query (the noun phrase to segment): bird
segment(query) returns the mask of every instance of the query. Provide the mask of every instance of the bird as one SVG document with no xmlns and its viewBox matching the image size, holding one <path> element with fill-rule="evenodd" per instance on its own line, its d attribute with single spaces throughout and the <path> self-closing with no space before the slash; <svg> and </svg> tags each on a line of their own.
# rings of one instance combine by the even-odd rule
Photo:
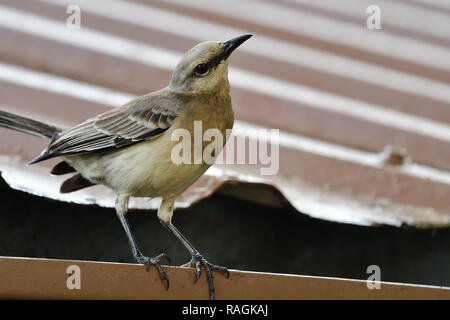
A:
<svg viewBox="0 0 450 320">
<path fill-rule="evenodd" d="M 195 284 L 199 279 L 203 269 L 206 273 L 210 300 L 215 298 L 213 271 L 218 272 L 229 278 L 230 274 L 227 268 L 209 263 L 203 256 L 172 223 L 175 200 L 205 172 L 212 163 L 206 161 L 183 163 L 174 163 L 171 152 L 178 142 L 172 139 L 172 134 L 178 130 L 186 130 L 193 135 L 195 122 L 200 121 L 202 133 L 209 129 L 217 129 L 226 137 L 226 131 L 232 129 L 234 120 L 228 77 L 228 59 L 233 51 L 253 35 L 245 34 L 226 41 L 207 41 L 199 43 L 184 54 L 176 66 L 169 83 L 165 88 L 135 98 L 128 102 L 89 119 L 67 130 L 35 120 L 8 112 L 0 110 L 0 127 L 7 128 L 49 139 L 49 144 L 30 164 L 57 157 L 63 160 L 52 168 L 51 173 L 55 175 L 75 174 L 63 182 L 60 188 L 60 193 L 68 193 L 95 185 L 103 185 L 113 190 L 116 194 L 115 211 L 126 234 L 134 258 L 138 264 L 143 264 L 148 272 L 151 266 L 155 267 L 167 290 L 169 289 L 169 280 L 165 271 L 160 264 L 162 260 L 170 262 L 169 256 L 164 253 L 151 257 L 143 254 L 134 237 L 127 216 L 129 197 L 138 197 L 161 198 L 161 203 L 156 215 L 162 225 L 172 233 L 189 252 L 191 259 L 182 266 L 195 268 Z M 194 153 L 194 143 L 191 143 L 191 157 Z M 221 145 L 222 149 L 226 143 L 225 137 Z"/>
</svg>

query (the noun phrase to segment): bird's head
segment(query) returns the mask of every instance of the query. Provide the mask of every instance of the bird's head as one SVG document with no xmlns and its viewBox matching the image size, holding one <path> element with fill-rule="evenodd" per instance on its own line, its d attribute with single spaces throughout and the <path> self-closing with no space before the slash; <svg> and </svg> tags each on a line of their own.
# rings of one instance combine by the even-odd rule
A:
<svg viewBox="0 0 450 320">
<path fill-rule="evenodd" d="M 252 36 L 248 34 L 240 36 L 224 42 L 209 41 L 203 42 L 197 45 L 184 54 L 174 71 L 169 87 L 175 90 L 190 93 L 195 93 L 202 94 L 216 91 L 218 87 L 224 84 L 228 85 L 228 65 L 227 60 L 230 55 L 235 49 Z"/>
</svg>

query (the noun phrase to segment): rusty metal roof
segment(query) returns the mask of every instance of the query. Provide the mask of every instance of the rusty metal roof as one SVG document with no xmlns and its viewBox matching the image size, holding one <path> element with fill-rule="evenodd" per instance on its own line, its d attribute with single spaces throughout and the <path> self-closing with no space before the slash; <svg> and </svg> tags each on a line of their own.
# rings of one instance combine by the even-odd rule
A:
<svg viewBox="0 0 450 320">
<path fill-rule="evenodd" d="M 442 2 L 416 1 L 377 1 L 381 11 L 381 29 L 369 30 L 366 26 L 368 1 L 347 1 L 265 0 L 227 1 L 211 4 L 208 0 L 132 1 L 47 0 L 25 1 L 4 0 L 0 5 L 0 108 L 63 126 L 70 126 L 125 102 L 133 96 L 160 89 L 168 83 L 172 69 L 183 52 L 202 40 L 224 40 L 242 33 L 251 33 L 255 36 L 237 51 L 231 59 L 229 75 L 236 118 L 235 135 L 243 135 L 246 129 L 279 128 L 279 170 L 276 175 L 262 176 L 258 165 L 215 165 L 177 201 L 177 207 L 186 207 L 220 189 L 228 194 L 271 205 L 284 205 L 288 202 L 302 213 L 328 220 L 365 225 L 388 224 L 398 226 L 437 227 L 450 225 L 450 46 L 450 7 Z M 61 178 L 47 175 L 52 161 L 30 167 L 25 164 L 45 147 L 46 141 L 1 129 L 0 168 L 3 178 L 14 188 L 65 201 L 113 206 L 113 193 L 100 186 L 65 195 L 58 194 Z M 81 7 L 81 30 L 71 30 L 66 27 L 66 7 L 75 3 Z M 141 208 L 157 208 L 158 200 L 135 199 L 130 205 Z"/>
</svg>

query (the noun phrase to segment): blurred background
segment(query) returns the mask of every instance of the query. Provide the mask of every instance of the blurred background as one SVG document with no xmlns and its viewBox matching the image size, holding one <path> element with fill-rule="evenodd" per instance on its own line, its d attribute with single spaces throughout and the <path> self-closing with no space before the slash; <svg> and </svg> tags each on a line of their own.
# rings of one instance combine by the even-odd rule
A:
<svg viewBox="0 0 450 320">
<path fill-rule="evenodd" d="M 141 94 L 160 89 L 169 83 L 172 70 L 183 53 L 203 40 L 226 40 L 241 34 L 252 33 L 253 37 L 231 56 L 229 75 L 236 119 L 235 136 L 245 134 L 245 129 L 266 128 L 279 129 L 279 170 L 273 176 L 260 175 L 260 165 L 216 165 L 179 199 L 174 221 L 211 262 L 238 269 L 367 279 L 368 265 L 380 265 L 382 280 L 450 286 L 450 229 L 450 44 L 450 2 L 434 0 L 321 0 L 237 0 L 219 1 L 197 0 L 126 1 L 120 0 L 1 0 L 0 8 L 0 108 L 62 126 L 71 126 Z M 0 217 L 0 255 L 117 261 L 133 261 L 124 235 L 112 209 L 113 194 L 101 186 L 66 195 L 60 195 L 57 190 L 65 177 L 52 177 L 47 174 L 55 160 L 29 167 L 25 164 L 47 146 L 44 140 L 0 129 L 1 212 Z M 132 203 L 131 222 L 146 255 L 165 251 L 181 264 L 187 259 L 184 252 L 159 224 L 153 213 L 159 202 L 139 199 Z"/>
</svg>

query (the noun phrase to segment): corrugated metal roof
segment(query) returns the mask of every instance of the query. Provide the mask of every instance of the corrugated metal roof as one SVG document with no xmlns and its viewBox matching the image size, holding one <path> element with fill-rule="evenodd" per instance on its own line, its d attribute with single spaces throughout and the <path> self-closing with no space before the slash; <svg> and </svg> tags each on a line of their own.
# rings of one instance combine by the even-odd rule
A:
<svg viewBox="0 0 450 320">
<path fill-rule="evenodd" d="M 246 188 L 256 184 L 268 185 L 267 197 L 248 195 L 251 200 L 280 204 L 277 199 L 285 199 L 301 212 L 328 220 L 367 225 L 382 224 L 424 226 L 446 226 L 450 224 L 450 59 L 450 10 L 443 3 L 419 1 L 379 1 L 382 29 L 370 31 L 366 26 L 368 1 L 247 0 L 212 3 L 206 0 L 134 1 L 45 0 L 37 1 L 4 0 L 0 6 L 0 108 L 62 125 L 69 126 L 124 102 L 136 95 L 160 89 L 168 83 L 172 69 L 183 52 L 202 40 L 224 40 L 245 32 L 255 35 L 232 56 L 229 74 L 236 117 L 235 136 L 246 134 L 246 129 L 279 128 L 279 173 L 261 177 L 259 165 L 216 165 L 178 200 L 177 206 L 187 206 L 212 193 L 226 183 L 243 184 Z M 112 206 L 113 194 L 101 186 L 66 195 L 57 194 L 62 179 L 48 176 L 49 162 L 32 168 L 24 165 L 45 147 L 45 141 L 1 129 L 0 169 L 4 178 L 11 186 L 41 195 L 68 201 Z M 67 5 L 78 4 L 81 9 L 81 31 L 66 28 Z M 131 205 L 142 208 L 156 208 L 158 202 L 138 199 Z M 227 192 L 242 196 L 242 188 L 227 188 Z"/>
</svg>

